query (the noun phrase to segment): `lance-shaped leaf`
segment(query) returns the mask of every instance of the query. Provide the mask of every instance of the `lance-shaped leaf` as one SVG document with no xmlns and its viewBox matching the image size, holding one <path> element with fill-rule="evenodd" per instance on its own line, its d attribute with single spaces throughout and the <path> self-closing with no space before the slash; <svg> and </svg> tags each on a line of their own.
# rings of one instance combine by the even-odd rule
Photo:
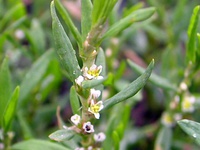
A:
<svg viewBox="0 0 200 150">
<path fill-rule="evenodd" d="M 92 5 L 91 0 L 82 0 L 81 3 L 81 25 L 82 35 L 83 41 L 84 41 L 91 28 L 92 20 L 92 15 L 91 17 L 92 11 L 93 6 Z"/>
<path fill-rule="evenodd" d="M 72 109 L 73 114 L 77 114 L 80 115 L 80 106 L 81 108 L 80 103 L 75 87 L 73 85 L 70 90 L 70 102 Z"/>
<path fill-rule="evenodd" d="M 105 54 L 102 48 L 100 48 L 98 52 L 98 55 L 97 55 L 95 64 L 98 66 L 102 65 L 100 66 L 102 66 L 102 70 L 100 75 L 104 77 L 106 76 L 106 61 Z M 101 94 L 104 88 L 104 86 L 105 85 L 101 84 L 96 87 L 95 88 L 96 90 L 100 90 L 101 92 Z M 102 94 L 101 95 L 99 98 L 100 99 L 102 99 Z"/>
<path fill-rule="evenodd" d="M 96 62 L 95 62 L 97 66 L 101 66 L 100 65 L 102 66 L 102 70 L 100 75 L 104 77 L 106 74 L 106 61 L 105 54 L 102 48 L 100 48 L 98 52 L 97 59 L 96 57 Z"/>
<path fill-rule="evenodd" d="M 81 74 L 81 71 L 75 54 L 75 50 L 74 50 L 70 41 L 64 30 L 64 29 L 61 24 L 56 14 L 55 8 L 54 5 L 54 1 L 52 1 L 51 4 L 51 13 L 53 21 L 52 25 L 54 41 L 55 41 L 55 45 L 56 51 L 59 57 L 59 59 L 63 66 L 67 72 L 71 81 L 74 82 L 77 77 Z"/>
<path fill-rule="evenodd" d="M 156 138 L 155 150 L 170 150 L 171 143 L 172 137 L 172 129 L 167 127 L 162 127 L 160 131 L 159 132 L 157 139 Z"/>
<path fill-rule="evenodd" d="M 2 125 L 3 115 L 4 112 L 6 108 L 11 95 L 11 79 L 10 72 L 8 66 L 8 58 L 5 58 L 3 61 L 3 62 L 0 69 L 0 109 L 2 113 L 0 113 L 0 125 Z"/>
<path fill-rule="evenodd" d="M 25 11 L 25 7 L 23 3 L 22 2 L 18 3 L 17 5 L 15 5 L 5 13 L 4 17 L 1 19 L 0 26 L 0 32 L 4 31 L 4 29 L 8 27 L 8 24 L 10 20 L 17 20 L 22 17 L 25 16 L 26 12 Z M 2 6 L 2 3 L 1 4 Z"/>
<path fill-rule="evenodd" d="M 117 34 L 125 29 L 129 26 L 133 24 L 135 22 L 139 22 L 147 19 L 153 15 L 155 11 L 155 8 L 144 8 L 146 9 L 142 9 L 135 11 L 119 21 L 111 26 L 108 30 L 103 36 L 101 40 L 105 39 L 105 38 L 113 36 Z"/>
<path fill-rule="evenodd" d="M 24 112 L 23 113 L 22 109 L 18 109 L 17 114 L 17 118 L 20 125 L 20 128 L 22 132 L 21 133 L 24 139 L 30 139 L 34 137 L 33 132 L 29 124 L 28 125 L 28 121 L 26 120 Z"/>
<path fill-rule="evenodd" d="M 26 36 L 29 41 L 29 42 L 31 45 L 32 50 L 35 54 L 41 56 L 45 49 L 45 39 L 44 30 L 43 30 L 39 21 L 40 20 L 34 19 L 33 19 L 31 23 L 31 29 L 25 30 L 25 32 Z"/>
<path fill-rule="evenodd" d="M 20 86 L 21 92 L 20 91 L 19 104 L 19 108 L 27 102 L 27 97 L 30 93 L 31 91 L 38 83 L 42 78 L 45 73 L 50 61 L 51 61 L 55 54 L 56 53 L 52 50 L 49 50 L 45 53 L 35 62 L 27 73 L 25 77 Z"/>
<path fill-rule="evenodd" d="M 173 91 L 177 91 L 178 88 L 172 83 L 166 79 L 159 76 L 154 73 L 152 73 L 149 79 L 149 81 L 158 86 L 159 87 L 166 89 L 173 90 Z M 144 73 L 145 71 L 145 69 L 139 66 L 133 62 L 129 60 L 127 60 L 128 63 L 133 70 L 140 74 Z"/>
<path fill-rule="evenodd" d="M 32 140 L 22 141 L 24 142 L 19 142 L 13 145 L 11 149 L 16 150 L 69 150 L 69 149 L 59 144 L 48 141 L 42 140 L 30 139 Z"/>
<path fill-rule="evenodd" d="M 197 122 L 185 119 L 183 120 L 178 121 L 178 124 L 186 133 L 194 138 L 196 142 L 200 145 L 200 123 L 197 123 Z"/>
<path fill-rule="evenodd" d="M 154 60 L 152 60 L 152 61 L 149 65 L 146 71 L 139 77 L 131 83 L 125 88 L 121 91 L 112 97 L 104 101 L 104 109 L 106 109 L 118 103 L 128 99 L 129 98 L 135 95 L 140 89 L 144 87 L 144 86 L 148 80 L 151 74 L 152 70 L 154 66 Z"/>
<path fill-rule="evenodd" d="M 87 89 L 88 88 L 92 88 L 101 84 L 109 78 L 109 76 L 107 77 L 103 77 L 105 78 L 100 79 L 86 80 L 82 82 L 82 87 Z"/>
<path fill-rule="evenodd" d="M 3 118 L 3 128 L 6 132 L 8 130 L 15 114 L 18 100 L 20 88 L 18 87 L 17 86 L 13 93 L 10 99 L 6 109 L 5 110 Z"/>
<path fill-rule="evenodd" d="M 103 24 L 106 20 L 112 10 L 115 5 L 117 1 L 118 0 L 94 0 L 93 4 L 94 6 L 93 5 L 92 20 L 92 26 L 93 26 L 101 22 Z"/>
<path fill-rule="evenodd" d="M 193 12 L 190 22 L 188 30 L 188 41 L 187 45 L 186 58 L 188 64 L 190 60 L 191 61 L 194 63 L 196 58 L 195 59 L 196 55 L 196 38 L 198 23 L 198 21 L 200 13 L 199 14 L 200 10 L 200 6 L 196 6 L 193 11 Z"/>
<path fill-rule="evenodd" d="M 70 140 L 75 134 L 76 133 L 71 130 L 67 129 L 61 129 L 63 130 L 58 130 L 49 135 L 50 140 L 51 139 L 59 142 L 62 141 Z"/>
<path fill-rule="evenodd" d="M 55 4 L 56 7 L 58 11 L 65 23 L 68 27 L 72 34 L 76 40 L 79 46 L 82 46 L 82 39 L 80 34 L 77 28 L 74 24 L 70 17 L 70 16 L 66 10 L 61 3 L 60 0 L 54 0 Z"/>
</svg>

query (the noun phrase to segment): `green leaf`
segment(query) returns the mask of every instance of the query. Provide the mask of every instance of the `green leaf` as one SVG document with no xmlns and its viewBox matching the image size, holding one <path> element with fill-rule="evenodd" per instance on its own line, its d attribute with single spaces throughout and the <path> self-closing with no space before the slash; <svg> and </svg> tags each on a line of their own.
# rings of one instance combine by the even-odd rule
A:
<svg viewBox="0 0 200 150">
<path fill-rule="evenodd" d="M 12 146 L 12 149 L 15 150 L 70 150 L 65 147 L 59 144 L 50 142 L 51 141 L 40 140 L 33 139 L 29 140 L 17 143 Z"/>
<path fill-rule="evenodd" d="M 5 110 L 3 118 L 3 128 L 5 131 L 9 131 L 8 130 L 13 119 L 15 115 L 17 104 L 19 96 L 20 89 L 19 86 L 17 86 L 14 91 L 10 99 L 6 109 Z"/>
<path fill-rule="evenodd" d="M 94 6 L 93 5 L 92 18 L 92 26 L 93 26 L 100 23 L 103 24 L 106 20 L 111 12 L 117 1 L 118 0 L 94 0 L 93 4 Z"/>
<path fill-rule="evenodd" d="M 76 92 L 76 90 L 74 86 L 72 86 L 70 90 L 70 102 L 73 114 L 77 114 L 80 115 L 80 106 L 81 108 L 80 103 L 78 96 Z"/>
<path fill-rule="evenodd" d="M 103 35 L 101 40 L 105 39 L 105 38 L 113 36 L 117 34 L 125 29 L 131 25 L 135 22 L 139 22 L 147 19 L 153 15 L 155 11 L 155 8 L 151 7 L 151 8 L 140 9 L 140 10 L 135 11 L 127 16 L 111 26 L 105 34 Z"/>
<path fill-rule="evenodd" d="M 91 17 L 92 11 L 92 6 L 93 8 L 91 1 L 92 0 L 82 0 L 81 3 L 81 23 L 82 37 L 83 41 L 85 40 L 91 28 L 92 20 L 92 15 Z"/>
<path fill-rule="evenodd" d="M 133 12 L 139 9 L 142 9 L 144 7 L 144 3 L 142 2 L 138 2 L 138 3 L 134 5 L 130 8 L 126 9 L 128 8 L 124 8 L 123 13 L 123 17 L 125 17 L 132 13 Z"/>
<path fill-rule="evenodd" d="M 196 38 L 198 23 L 200 8 L 199 4 L 198 6 L 197 6 L 194 8 L 192 16 L 190 22 L 188 30 L 188 41 L 187 45 L 186 58 L 188 64 L 191 60 L 194 64 L 195 63 L 196 51 Z"/>
<path fill-rule="evenodd" d="M 59 13 L 63 19 L 65 23 L 69 28 L 69 29 L 76 40 L 79 46 L 82 47 L 82 38 L 78 30 L 71 19 L 70 16 L 66 10 L 61 3 L 60 0 L 54 0 L 55 4 L 56 7 Z M 57 21 L 57 17 L 55 11 L 52 11 L 52 9 L 54 9 L 55 8 L 51 8 L 52 13 L 53 12 L 55 13 L 52 16 L 54 15 L 55 18 L 54 19 L 56 18 Z"/>
<path fill-rule="evenodd" d="M 31 29 L 25 30 L 25 33 L 31 45 L 31 48 L 33 52 L 34 52 L 36 56 L 38 56 L 42 55 L 42 54 L 45 50 L 45 37 L 44 32 L 40 24 L 39 20 L 35 19 L 33 19 L 31 23 Z"/>
<path fill-rule="evenodd" d="M 178 88 L 172 83 L 166 79 L 159 76 L 154 73 L 152 73 L 149 79 L 149 81 L 158 86 L 159 87 L 170 90 L 177 91 Z M 144 73 L 145 71 L 145 69 L 139 66 L 133 62 L 129 60 L 127 60 L 128 63 L 133 70 L 140 74 Z"/>
<path fill-rule="evenodd" d="M 24 112 L 23 113 L 21 108 L 21 110 L 19 109 L 18 108 L 17 114 L 17 118 L 20 125 L 20 129 L 22 130 L 22 134 L 24 139 L 30 139 L 34 137 L 33 134 L 33 133 L 30 126 L 27 121 L 25 117 Z"/>
<path fill-rule="evenodd" d="M 7 27 L 3 32 L 4 33 L 8 32 L 8 30 L 12 30 L 19 28 L 19 26 L 23 24 L 23 22 L 24 24 L 27 19 L 27 16 L 24 16 L 20 18 L 8 26 Z M 11 32 L 12 32 L 13 31 L 11 31 Z"/>
<path fill-rule="evenodd" d="M 63 130 L 58 130 L 49 135 L 50 140 L 51 139 L 59 142 L 62 141 L 70 140 L 75 134 L 76 133 L 71 130 L 65 129 L 61 129 Z"/>
<path fill-rule="evenodd" d="M 105 75 L 106 77 L 106 61 L 105 54 L 102 48 L 100 48 L 98 52 L 97 59 L 96 57 L 96 62 L 95 62 L 97 66 L 101 66 L 100 65 L 102 66 L 102 71 L 100 75 L 104 77 Z"/>
<path fill-rule="evenodd" d="M 87 89 L 88 88 L 92 88 L 101 84 L 106 80 L 107 80 L 107 77 L 103 77 L 105 78 L 100 79 L 86 80 L 82 82 L 82 87 Z"/>
<path fill-rule="evenodd" d="M 19 3 L 7 11 L 4 16 L 1 20 L 0 25 L 0 34 L 7 26 L 7 25 L 10 21 L 17 20 L 22 17 L 26 14 L 25 11 L 25 7 L 23 3 L 21 2 Z"/>
<path fill-rule="evenodd" d="M 54 3 L 52 0 L 51 7 L 51 13 L 53 21 L 52 26 L 53 30 L 53 34 L 54 38 L 56 51 L 59 57 L 60 62 L 64 65 L 63 66 L 67 72 L 71 81 L 74 82 L 75 82 L 75 80 L 81 73 L 81 71 L 75 54 L 75 50 L 73 48 L 71 43 L 62 26 L 56 14 L 55 7 L 54 8 Z"/>
<path fill-rule="evenodd" d="M 3 113 L 4 113 L 10 98 L 11 94 L 11 79 L 10 72 L 8 66 L 8 58 L 6 57 L 3 61 L 3 62 L 0 69 L 0 111 L 1 109 L 0 118 L 0 125 L 2 125 L 3 117 Z"/>
<path fill-rule="evenodd" d="M 20 87 L 21 89 L 19 101 L 19 107 L 23 106 L 27 102 L 26 98 L 27 98 L 31 91 L 38 83 L 42 78 L 44 74 L 45 74 L 48 67 L 50 61 L 51 61 L 55 54 L 53 50 L 49 50 L 45 53 L 35 62 L 27 73 L 23 81 L 22 82 Z"/>
<path fill-rule="evenodd" d="M 112 137 L 114 141 L 114 145 L 113 143 L 114 147 L 114 149 L 117 150 L 119 150 L 120 144 L 120 139 L 118 134 L 115 130 L 114 132 L 113 130 Z"/>
<path fill-rule="evenodd" d="M 200 145 L 200 123 L 197 123 L 197 122 L 185 119 L 178 121 L 178 125 L 189 135 L 193 137 L 198 144 Z"/>
<path fill-rule="evenodd" d="M 104 109 L 106 109 L 116 104 L 125 100 L 126 100 L 134 95 L 142 88 L 143 88 L 151 74 L 152 70 L 154 66 L 154 60 L 152 60 L 152 61 L 145 72 L 139 77 L 134 81 L 131 83 L 124 89 L 112 97 L 104 101 Z"/>
<path fill-rule="evenodd" d="M 159 132 L 157 139 L 156 138 L 155 150 L 170 150 L 171 148 L 172 133 L 172 129 L 167 127 L 162 127 L 160 131 Z"/>
<path fill-rule="evenodd" d="M 95 64 L 98 66 L 102 65 L 100 66 L 102 66 L 102 71 L 100 75 L 104 77 L 106 76 L 106 61 L 105 54 L 102 48 L 100 48 L 98 52 L 98 55 L 97 55 Z M 101 84 L 96 87 L 95 88 L 96 90 L 100 90 L 101 92 L 102 93 L 103 89 L 104 89 L 104 85 L 102 84 Z M 102 94 L 100 96 L 99 99 L 102 99 Z"/>
</svg>

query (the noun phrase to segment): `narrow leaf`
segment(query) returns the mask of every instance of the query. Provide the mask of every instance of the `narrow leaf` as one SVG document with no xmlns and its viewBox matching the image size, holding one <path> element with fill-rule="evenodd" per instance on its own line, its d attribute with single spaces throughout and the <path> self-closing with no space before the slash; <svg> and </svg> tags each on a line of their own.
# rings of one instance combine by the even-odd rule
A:
<svg viewBox="0 0 200 150">
<path fill-rule="evenodd" d="M 160 131 L 159 132 L 157 139 L 156 138 L 155 150 L 170 150 L 172 135 L 172 129 L 167 127 L 162 127 Z"/>
<path fill-rule="evenodd" d="M 83 41 L 86 39 L 87 35 L 89 32 L 91 28 L 92 20 L 92 15 L 91 17 L 92 11 L 92 6 L 93 8 L 91 1 L 92 0 L 82 0 L 81 3 L 81 10 L 82 8 L 81 13 L 81 23 L 82 35 Z"/>
<path fill-rule="evenodd" d="M 73 48 L 71 43 L 62 26 L 56 14 L 55 7 L 54 8 L 54 3 L 52 0 L 51 7 L 51 13 L 53 21 L 52 26 L 54 39 L 55 43 L 56 51 L 59 57 L 60 62 L 64 65 L 63 66 L 68 73 L 69 77 L 72 82 L 74 82 L 77 77 L 81 74 L 81 71 L 75 54 L 75 50 Z"/>
<path fill-rule="evenodd" d="M 3 62 L 0 69 L 0 109 L 2 113 L 0 113 L 0 125 L 2 125 L 3 117 L 3 113 L 4 113 L 9 100 L 11 95 L 11 81 L 10 72 L 8 66 L 8 58 L 6 57 L 3 61 Z"/>
<path fill-rule="evenodd" d="M 23 138 L 27 140 L 28 139 L 34 138 L 33 137 L 33 133 L 30 126 L 25 118 L 25 115 L 22 113 L 25 113 L 21 111 L 23 110 L 18 109 L 17 114 L 17 118 L 20 125 L 20 128 L 22 131 Z"/>
<path fill-rule="evenodd" d="M 118 0 L 94 0 L 93 5 L 94 5 L 92 13 L 92 26 L 96 26 L 95 25 L 100 23 L 103 24 L 106 20 L 111 12 L 117 1 Z"/>
<path fill-rule="evenodd" d="M 178 125 L 189 135 L 193 137 L 198 144 L 200 145 L 200 123 L 195 122 L 190 120 L 185 119 L 183 120 L 178 121 Z"/>
<path fill-rule="evenodd" d="M 20 88 L 18 87 L 16 87 L 10 99 L 6 109 L 5 110 L 3 118 L 3 128 L 5 131 L 9 131 L 8 130 L 13 119 L 15 115 L 17 104 L 18 101 Z"/>
<path fill-rule="evenodd" d="M 128 99 L 129 98 L 133 96 L 142 88 L 143 88 L 151 74 L 152 70 L 154 66 L 154 60 L 152 60 L 152 61 L 145 72 L 139 77 L 134 81 L 131 83 L 124 89 L 112 97 L 104 101 L 104 109 L 106 109 L 118 103 Z"/>
<path fill-rule="evenodd" d="M 96 64 L 97 66 L 101 65 L 102 67 L 101 77 L 102 75 L 103 77 L 106 76 L 106 61 L 105 54 L 102 48 L 100 48 L 98 52 L 98 54 L 96 60 Z"/>
<path fill-rule="evenodd" d="M 76 92 L 76 90 L 74 86 L 72 86 L 70 90 L 70 102 L 73 114 L 77 114 L 80 115 L 80 106 L 81 108 L 80 103 L 78 96 Z"/>
<path fill-rule="evenodd" d="M 21 84 L 21 89 L 19 101 L 19 106 L 21 106 L 25 104 L 26 103 L 26 99 L 30 93 L 31 91 L 38 83 L 42 78 L 45 73 L 49 63 L 51 61 L 55 54 L 53 50 L 49 50 L 45 53 L 35 62 L 27 73 L 24 79 Z"/>
<path fill-rule="evenodd" d="M 105 39 L 105 38 L 113 36 L 117 34 L 125 29 L 131 25 L 135 22 L 139 22 L 147 19 L 153 15 L 155 11 L 155 8 L 144 8 L 146 9 L 142 9 L 135 11 L 119 21 L 110 27 L 107 32 L 103 35 L 101 40 Z"/>
<path fill-rule="evenodd" d="M 188 41 L 187 45 L 186 58 L 188 64 L 191 60 L 194 64 L 195 61 L 196 49 L 195 45 L 196 47 L 196 38 L 198 23 L 200 8 L 200 6 L 196 6 L 193 11 L 193 12 L 190 22 L 188 30 Z"/>
<path fill-rule="evenodd" d="M 114 139 L 114 143 L 113 146 L 114 144 L 114 149 L 117 150 L 119 150 L 120 144 L 120 138 L 117 132 L 118 131 L 113 131 L 112 136 L 113 141 Z"/>
<path fill-rule="evenodd" d="M 55 4 L 56 7 L 59 13 L 63 19 L 65 23 L 69 28 L 69 29 L 76 40 L 79 46 L 81 47 L 82 45 L 82 39 L 80 34 L 78 30 L 71 19 L 70 16 L 67 11 L 63 6 L 60 1 L 61 0 L 54 0 Z M 56 17 L 56 14 L 55 15 Z"/>
<path fill-rule="evenodd" d="M 75 134 L 72 130 L 64 129 L 60 130 L 58 130 L 53 133 L 49 135 L 49 138 L 53 140 L 61 142 L 60 141 L 70 140 Z"/>
<path fill-rule="evenodd" d="M 149 81 L 161 88 L 167 89 L 170 90 L 177 91 L 178 88 L 172 83 L 166 79 L 159 76 L 154 73 L 152 73 L 149 79 Z M 140 74 L 144 73 L 145 71 L 145 69 L 139 66 L 133 62 L 129 60 L 127 60 L 128 63 L 133 70 Z"/>
<path fill-rule="evenodd" d="M 106 61 L 105 54 L 102 48 L 100 48 L 98 52 L 98 55 L 97 55 L 95 64 L 98 66 L 102 65 L 100 66 L 102 66 L 102 71 L 100 75 L 104 77 L 106 76 Z M 104 86 L 105 85 L 101 84 L 96 87 L 95 88 L 96 90 L 100 90 L 101 92 L 101 94 L 104 88 Z M 100 99 L 102 99 L 102 94 L 101 95 L 99 98 Z"/>
<path fill-rule="evenodd" d="M 59 144 L 50 142 L 50 141 L 41 140 L 31 139 L 32 140 L 22 141 L 24 142 L 19 142 L 13 145 L 11 149 L 16 150 L 69 150 L 69 149 Z"/>
<path fill-rule="evenodd" d="M 26 35 L 31 45 L 32 51 L 34 52 L 37 57 L 38 54 L 38 56 L 42 55 L 43 51 L 44 53 L 45 47 L 45 37 L 44 32 L 40 24 L 39 20 L 35 19 L 33 19 L 31 23 L 31 29 L 25 30 Z"/>
<path fill-rule="evenodd" d="M 82 82 L 82 87 L 85 88 L 92 88 L 101 84 L 107 79 L 107 77 L 103 77 L 105 78 L 100 79 L 86 80 Z"/>
<path fill-rule="evenodd" d="M 13 20 L 17 20 L 22 17 L 26 14 L 25 11 L 25 7 L 23 3 L 21 3 L 23 2 L 19 3 L 16 5 L 15 5 L 5 13 L 4 17 L 1 19 L 0 28 L 0 32 L 2 32 L 6 27 L 9 21 Z"/>
</svg>

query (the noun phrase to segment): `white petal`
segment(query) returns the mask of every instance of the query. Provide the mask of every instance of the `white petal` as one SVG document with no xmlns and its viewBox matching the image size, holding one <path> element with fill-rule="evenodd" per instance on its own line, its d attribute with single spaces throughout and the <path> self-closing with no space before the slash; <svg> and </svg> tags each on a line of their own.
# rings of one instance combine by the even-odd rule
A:
<svg viewBox="0 0 200 150">
<path fill-rule="evenodd" d="M 99 80 L 104 78 L 102 77 L 104 76 L 99 76 L 95 78 Z"/>
<path fill-rule="evenodd" d="M 100 114 L 98 113 L 94 113 L 96 119 L 99 119 L 100 118 Z"/>
</svg>

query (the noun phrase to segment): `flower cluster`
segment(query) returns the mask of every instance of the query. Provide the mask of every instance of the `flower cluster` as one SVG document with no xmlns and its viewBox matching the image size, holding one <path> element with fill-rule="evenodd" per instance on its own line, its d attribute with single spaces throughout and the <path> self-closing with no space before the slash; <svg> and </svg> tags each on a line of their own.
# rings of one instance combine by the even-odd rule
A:
<svg viewBox="0 0 200 150">
<path fill-rule="evenodd" d="M 102 70 L 102 65 L 98 66 L 94 64 L 90 67 L 83 67 L 82 71 L 82 75 L 75 79 L 75 85 L 77 88 L 77 92 L 82 91 L 79 93 L 80 97 L 85 97 L 81 99 L 82 106 L 82 117 L 76 114 L 71 117 L 71 121 L 74 125 L 74 131 L 79 131 L 76 133 L 80 133 L 87 136 L 90 140 L 90 145 L 89 147 L 85 146 L 85 147 L 76 148 L 76 150 L 86 150 L 84 149 L 90 150 L 95 149 L 99 149 L 100 143 L 104 141 L 106 137 L 104 133 L 102 132 L 101 132 L 97 134 L 92 134 L 95 132 L 93 124 L 90 122 L 91 118 L 99 119 L 100 118 L 100 114 L 99 112 L 104 108 L 103 103 L 103 101 L 99 100 L 101 93 L 101 91 L 93 88 L 89 89 L 85 89 L 81 86 L 84 81 L 96 79 L 96 80 L 103 79 L 103 76 L 100 75 Z M 84 93 L 84 89 L 88 94 L 86 98 L 84 94 Z"/>
<path fill-rule="evenodd" d="M 186 82 L 181 82 L 179 86 L 179 89 L 177 93 L 169 104 L 169 109 L 162 114 L 161 121 L 162 124 L 169 127 L 173 127 L 176 123 L 177 121 L 182 119 L 183 118 L 185 113 L 190 113 L 194 112 L 195 108 L 195 106 L 196 98 L 192 95 L 191 94 L 188 90 L 188 84 L 187 86 Z"/>
<path fill-rule="evenodd" d="M 98 119 L 100 118 L 100 114 L 99 113 L 103 108 L 103 103 L 102 101 L 98 101 L 99 96 L 101 95 L 101 91 L 100 90 L 90 89 L 90 94 L 88 98 L 88 105 L 89 103 L 88 112 L 89 112 L 94 115 L 95 118 Z M 75 78 L 75 83 L 76 83 L 78 87 L 80 87 L 82 86 L 82 82 L 85 80 L 99 79 L 103 79 L 103 76 L 100 76 L 100 74 L 102 70 L 102 65 L 98 66 L 94 64 L 88 69 L 88 67 L 84 67 L 82 70 L 83 71 L 83 75 L 80 75 L 76 80 Z"/>
<path fill-rule="evenodd" d="M 81 127 L 82 127 L 82 133 L 87 134 L 93 133 L 94 132 L 94 128 L 92 124 L 90 123 L 92 122 L 87 121 L 89 122 L 84 122 Z M 72 116 L 71 119 L 72 123 L 76 126 L 79 127 L 80 124 L 81 126 L 81 117 L 78 115 L 76 114 Z"/>
<path fill-rule="evenodd" d="M 178 113 L 174 113 L 176 114 L 168 112 L 167 111 L 163 113 L 161 119 L 161 123 L 166 126 L 169 127 L 173 127 L 175 125 L 176 121 L 180 120 L 182 117 L 182 115 Z"/>
</svg>

